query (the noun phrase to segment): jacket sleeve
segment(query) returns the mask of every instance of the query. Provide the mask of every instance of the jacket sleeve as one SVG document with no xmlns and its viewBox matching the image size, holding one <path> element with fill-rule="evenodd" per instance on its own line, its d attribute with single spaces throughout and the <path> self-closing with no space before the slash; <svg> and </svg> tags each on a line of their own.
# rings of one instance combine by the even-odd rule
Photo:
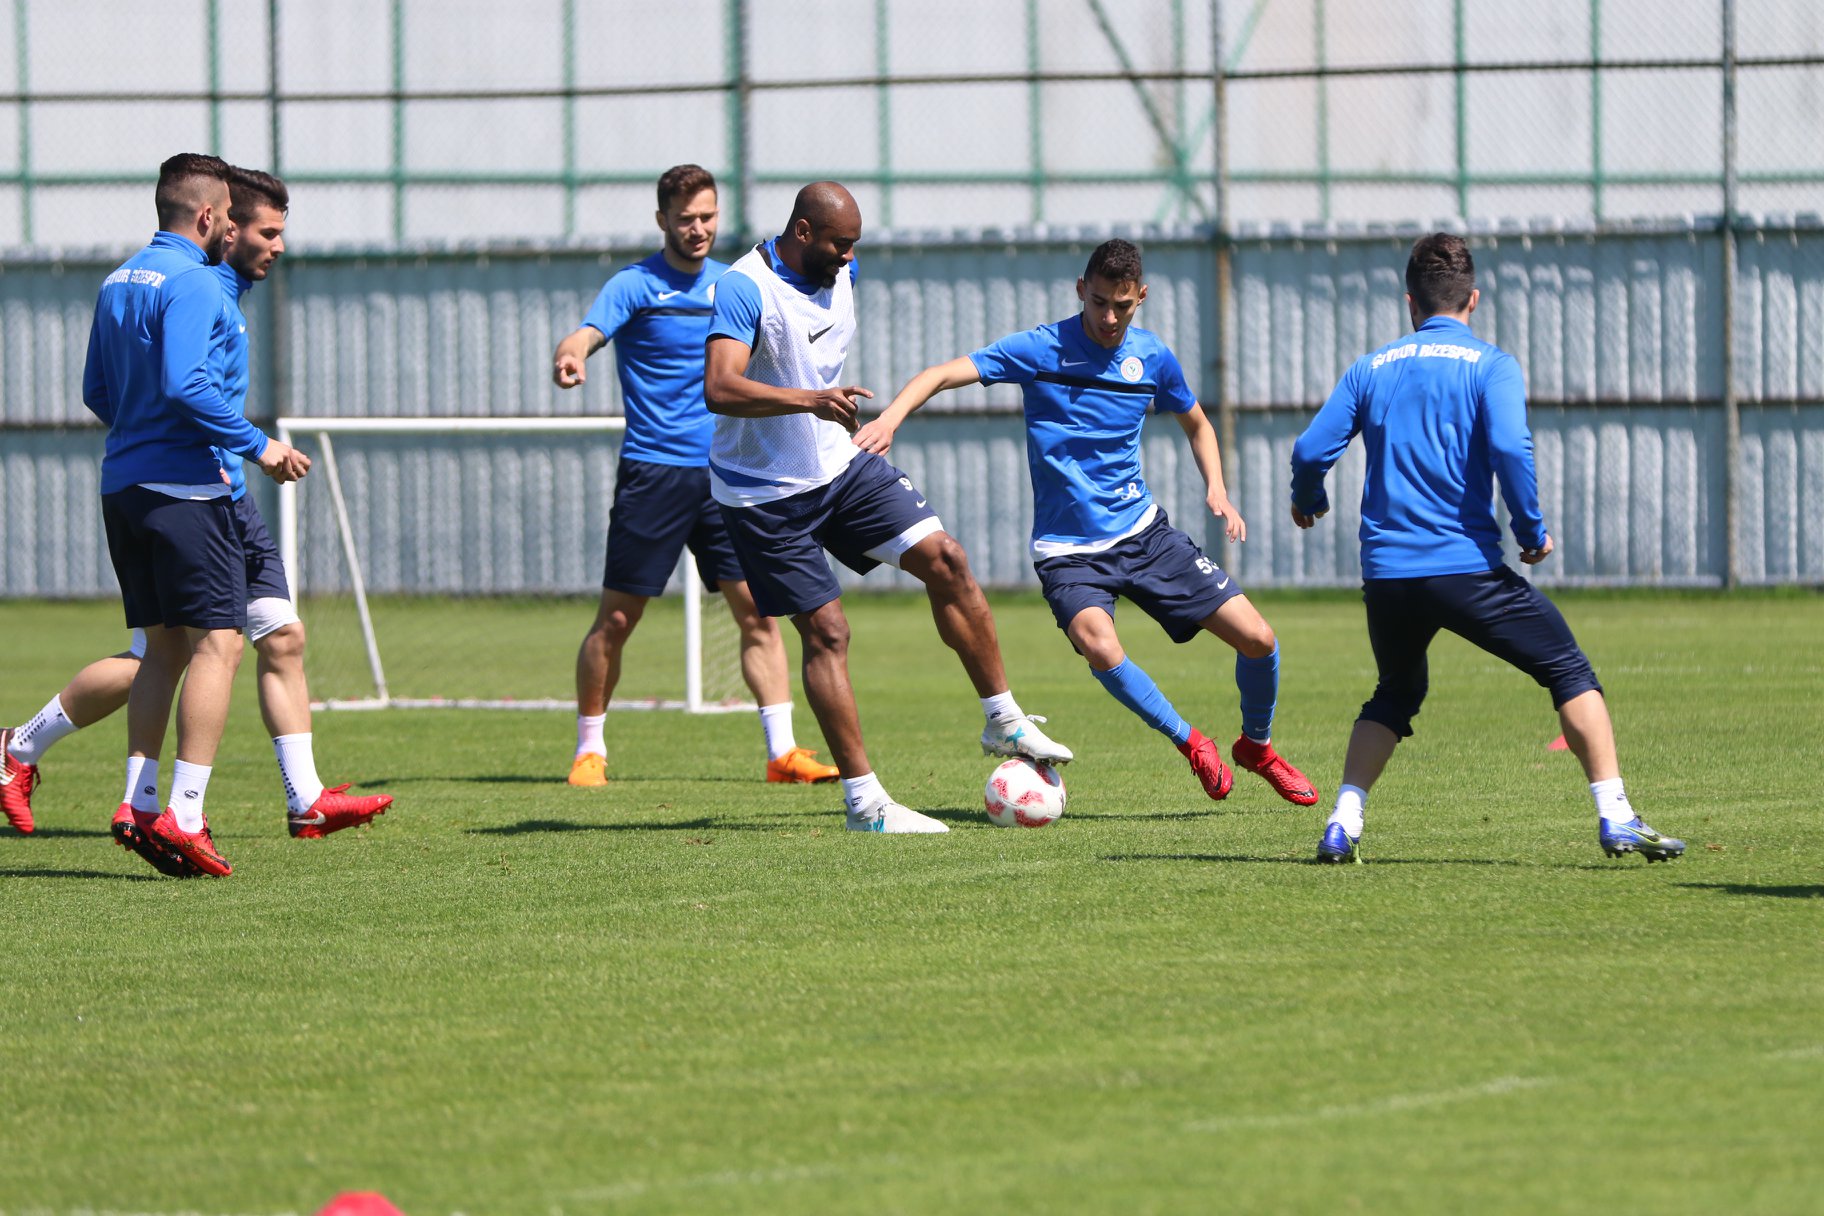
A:
<svg viewBox="0 0 1824 1216">
<path fill-rule="evenodd" d="M 82 397 L 84 405 L 106 425 L 113 426 L 113 405 L 108 389 L 98 338 L 99 325 L 92 322 L 87 349 L 82 387 Z M 100 306 L 98 302 L 96 319 L 98 322 Z"/>
<path fill-rule="evenodd" d="M 161 380 L 163 393 L 202 431 L 211 445 L 257 460 L 269 442 L 265 435 L 229 404 L 212 371 L 210 361 L 214 325 L 222 310 L 221 284 L 212 271 L 184 273 L 171 281 L 163 319 Z"/>
<path fill-rule="evenodd" d="M 1291 503 L 1301 514 L 1312 514 L 1330 508 L 1323 480 L 1358 431 L 1361 403 L 1359 391 L 1360 367 L 1359 361 L 1347 370 L 1326 402 L 1294 444 L 1292 455 Z"/>
<path fill-rule="evenodd" d="M 1490 370 L 1483 388 L 1483 412 L 1490 458 L 1509 515 L 1513 534 L 1523 549 L 1535 549 L 1543 545 L 1546 533 L 1538 497 L 1532 437 L 1526 419 L 1526 404 L 1523 377 L 1515 360 L 1504 354 Z"/>
</svg>

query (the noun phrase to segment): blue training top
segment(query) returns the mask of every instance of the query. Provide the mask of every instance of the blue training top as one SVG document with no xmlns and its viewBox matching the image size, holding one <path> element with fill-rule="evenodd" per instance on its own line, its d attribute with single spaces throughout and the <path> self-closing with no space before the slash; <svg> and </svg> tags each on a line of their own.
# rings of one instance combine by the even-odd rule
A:
<svg viewBox="0 0 1824 1216">
<path fill-rule="evenodd" d="M 1497 347 L 1477 339 L 1465 323 L 1434 315 L 1413 334 L 1357 359 L 1296 443 L 1292 455 L 1292 506 L 1306 515 L 1328 507 L 1323 478 L 1358 432 L 1363 436 L 1367 459 L 1360 532 L 1364 578 L 1405 578 L 1485 571 L 1503 565 L 1491 481 L 1498 475 L 1516 539 L 1524 549 L 1542 546 L 1546 533 L 1538 502 L 1532 440 L 1527 424 L 1523 377 L 1515 360 Z"/>
<path fill-rule="evenodd" d="M 224 261 L 212 268 L 222 285 L 226 323 L 220 330 L 220 345 L 211 351 L 211 366 L 224 395 L 230 406 L 244 415 L 249 381 L 247 324 L 240 302 L 254 284 Z M 246 485 L 242 456 L 217 446 L 215 450 L 223 472 L 228 476 L 232 498 L 239 499 L 246 493 Z"/>
<path fill-rule="evenodd" d="M 221 482 L 222 472 L 214 446 L 257 459 L 268 441 L 225 397 L 210 361 L 228 323 L 220 281 L 209 269 L 203 249 L 179 234 L 160 230 L 149 244 L 105 279 L 99 293 L 87 353 L 83 385 L 83 403 L 109 426 L 102 463 L 100 489 L 104 495 L 143 483 L 202 485 Z"/>
<path fill-rule="evenodd" d="M 1130 326 L 1120 346 L 1112 350 L 1098 345 L 1084 333 L 1080 315 L 1009 336 L 968 356 L 984 384 L 1009 383 L 1022 385 L 1029 465 L 1034 495 L 1033 553 L 1039 557 L 1102 548 L 1150 523 L 1152 501 L 1141 471 L 1139 442 L 1148 407 L 1181 415 L 1197 404 L 1175 355 L 1156 334 Z"/>
<path fill-rule="evenodd" d="M 603 287 L 583 321 L 614 343 L 627 421 L 621 456 L 671 466 L 706 467 L 714 419 L 703 404 L 704 350 L 718 283 L 728 264 L 707 258 L 697 275 L 684 274 L 671 267 L 660 252 L 620 270 Z"/>
</svg>

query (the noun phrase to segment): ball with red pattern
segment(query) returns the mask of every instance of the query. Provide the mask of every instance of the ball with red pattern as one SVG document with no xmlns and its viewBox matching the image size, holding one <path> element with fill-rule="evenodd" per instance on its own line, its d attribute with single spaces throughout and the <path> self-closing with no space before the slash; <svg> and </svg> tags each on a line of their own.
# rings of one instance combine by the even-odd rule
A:
<svg viewBox="0 0 1824 1216">
<path fill-rule="evenodd" d="M 1064 811 L 1066 800 L 1065 786 L 1055 768 L 1016 757 L 1000 764 L 989 777 L 984 790 L 984 804 L 989 819 L 1000 827 L 1043 827 L 1055 822 Z"/>
</svg>

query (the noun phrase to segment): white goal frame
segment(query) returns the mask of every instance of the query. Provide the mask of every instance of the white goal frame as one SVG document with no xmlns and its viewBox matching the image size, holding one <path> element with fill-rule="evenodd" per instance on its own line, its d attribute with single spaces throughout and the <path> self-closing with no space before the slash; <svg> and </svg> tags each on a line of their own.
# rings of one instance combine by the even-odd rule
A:
<svg viewBox="0 0 1824 1216">
<path fill-rule="evenodd" d="M 322 454 L 320 473 L 330 496 L 376 696 L 313 702 L 313 708 L 355 710 L 398 708 L 442 708 L 576 711 L 575 700 L 458 698 L 414 699 L 389 694 L 381 653 L 371 617 L 363 575 L 337 467 L 332 434 L 609 433 L 625 431 L 624 417 L 338 417 L 295 415 L 275 419 L 277 438 L 289 444 L 294 434 L 313 436 Z M 680 710 L 697 714 L 753 711 L 751 702 L 708 702 L 703 695 L 703 583 L 688 549 L 682 557 L 685 629 L 685 699 L 613 700 L 611 710 Z M 299 561 L 299 517 L 296 484 L 278 486 L 278 544 L 292 595 L 301 604 L 305 586 Z"/>
</svg>

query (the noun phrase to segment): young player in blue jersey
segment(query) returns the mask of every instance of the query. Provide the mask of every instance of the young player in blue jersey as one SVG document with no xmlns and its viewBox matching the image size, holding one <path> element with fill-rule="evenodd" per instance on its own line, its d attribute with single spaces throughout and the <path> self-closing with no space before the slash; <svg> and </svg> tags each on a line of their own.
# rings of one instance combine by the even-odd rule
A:
<svg viewBox="0 0 1824 1216">
<path fill-rule="evenodd" d="M 577 743 L 568 784 L 595 787 L 607 784 L 604 721 L 621 669 L 621 655 L 650 598 L 661 594 L 685 547 L 692 551 L 705 586 L 721 590 L 740 631 L 742 673 L 756 700 L 768 750 L 767 782 L 833 782 L 838 771 L 795 742 L 785 650 L 776 622 L 758 612 L 720 514 L 710 495 L 706 465 L 713 422 L 703 403 L 704 345 L 718 283 L 728 266 L 708 256 L 718 230 L 718 195 L 713 175 L 695 164 L 672 167 L 659 180 L 657 222 L 664 238 L 661 251 L 614 274 L 603 287 L 580 327 L 555 350 L 554 382 L 565 390 L 585 383 L 585 359 L 614 341 L 626 418 L 609 529 L 602 598 L 577 657 Z"/>
<path fill-rule="evenodd" d="M 1046 736 L 1014 700 L 1006 678 L 993 617 L 962 549 L 908 477 L 879 457 L 859 450 L 852 441 L 857 401 L 872 394 L 841 379 L 856 326 L 854 248 L 861 235 L 861 212 L 851 194 L 837 182 L 817 182 L 800 189 L 784 232 L 744 254 L 720 283 L 706 354 L 705 399 L 717 417 L 710 458 L 711 482 L 762 612 L 791 617 L 803 641 L 803 685 L 841 772 L 849 831 L 938 835 L 947 826 L 891 799 L 867 756 L 847 664 L 849 627 L 827 553 L 861 574 L 888 562 L 924 583 L 941 638 L 956 652 L 978 696 L 986 720 L 980 740 L 984 752 L 1063 764 L 1073 754 Z"/>
<path fill-rule="evenodd" d="M 1226 494 L 1215 433 L 1191 392 L 1175 355 L 1157 336 L 1132 324 L 1146 293 L 1140 252 L 1119 238 L 1097 246 L 1077 284 L 1081 314 L 1005 338 L 972 354 L 927 369 L 911 379 L 880 416 L 861 428 L 854 441 L 865 450 L 884 454 L 907 416 L 939 392 L 978 383 L 1021 385 L 1035 508 L 1031 555 L 1056 621 L 1107 692 L 1175 744 L 1212 800 L 1227 797 L 1233 779 L 1216 743 L 1188 724 L 1145 671 L 1126 655 L 1115 627 L 1116 599 L 1126 597 L 1159 622 L 1176 643 L 1210 632 L 1237 650 L 1235 678 L 1240 691 L 1242 730 L 1231 751 L 1237 764 L 1262 776 L 1280 796 L 1301 806 L 1316 803 L 1316 790 L 1271 745 L 1271 728 L 1279 685 L 1276 635 L 1232 579 L 1166 518 L 1145 487 L 1138 446 L 1148 408 L 1173 414 L 1186 435 L 1207 488 L 1206 504 L 1233 543 L 1245 539 L 1245 524 Z"/>
<path fill-rule="evenodd" d="M 84 374 L 83 402 L 109 426 L 101 472 L 103 518 L 130 628 L 144 628 L 148 641 L 128 698 L 128 790 L 141 788 L 144 771 L 160 754 L 173 699 L 177 697 L 178 742 L 171 796 L 165 810 L 142 828 L 146 836 L 211 876 L 231 871 L 213 844 L 203 810 L 206 789 L 225 720 L 247 620 L 246 570 L 231 492 L 216 449 L 254 459 L 275 480 L 293 480 L 309 469 L 306 458 L 254 428 L 224 395 L 216 360 L 230 323 L 215 272 L 229 231 L 229 167 L 217 158 L 185 154 L 162 164 L 156 198 L 160 229 L 148 247 L 106 278 L 98 296 Z"/>
<path fill-rule="evenodd" d="M 1620 774 L 1612 728 L 1601 687 L 1563 617 L 1545 596 L 1503 562 L 1491 486 L 1498 480 L 1524 564 L 1542 563 L 1554 549 L 1540 510 L 1522 374 L 1513 357 L 1474 336 L 1467 324 L 1479 301 L 1471 252 L 1462 238 L 1437 232 L 1414 243 L 1405 272 L 1408 312 L 1416 332 L 1357 359 L 1293 447 L 1290 514 L 1297 527 L 1309 528 L 1329 509 L 1323 478 L 1359 432 L 1367 455 L 1360 533 L 1368 629 L 1379 683 L 1353 726 L 1336 803 L 1316 854 L 1324 862 L 1358 861 L 1367 795 L 1401 739 L 1408 736 L 1428 689 L 1427 647 L 1440 629 L 1449 630 L 1520 669 L 1550 691 L 1570 747 L 1582 765 L 1599 815 L 1599 843 L 1612 857 L 1636 851 L 1650 862 L 1680 856 L 1684 842 L 1657 834 L 1631 809 Z"/>
<path fill-rule="evenodd" d="M 287 800 L 289 834 L 313 839 L 366 822 L 388 807 L 392 797 L 348 795 L 345 786 L 326 788 L 315 767 L 308 685 L 303 665 L 304 629 L 292 601 L 278 550 L 246 488 L 242 457 L 221 448 L 216 453 L 230 488 L 247 580 L 247 638 L 257 651 L 260 710 L 272 739 Z M 231 228 L 220 263 L 212 268 L 221 285 L 224 324 L 215 327 L 210 369 L 231 407 L 243 411 L 248 384 L 247 324 L 240 302 L 283 253 L 289 197 L 283 182 L 269 174 L 230 166 Z M 31 824 L 30 795 L 44 754 L 62 738 L 107 716 L 125 704 L 146 643 L 144 630 L 137 630 L 126 652 L 89 664 L 24 725 L 0 733 L 6 781 L 0 790 L 9 817 Z M 117 841 L 168 873 L 194 873 L 189 864 L 156 843 L 145 830 L 157 813 L 157 762 L 153 757 L 120 804 L 111 827 Z"/>
</svg>

